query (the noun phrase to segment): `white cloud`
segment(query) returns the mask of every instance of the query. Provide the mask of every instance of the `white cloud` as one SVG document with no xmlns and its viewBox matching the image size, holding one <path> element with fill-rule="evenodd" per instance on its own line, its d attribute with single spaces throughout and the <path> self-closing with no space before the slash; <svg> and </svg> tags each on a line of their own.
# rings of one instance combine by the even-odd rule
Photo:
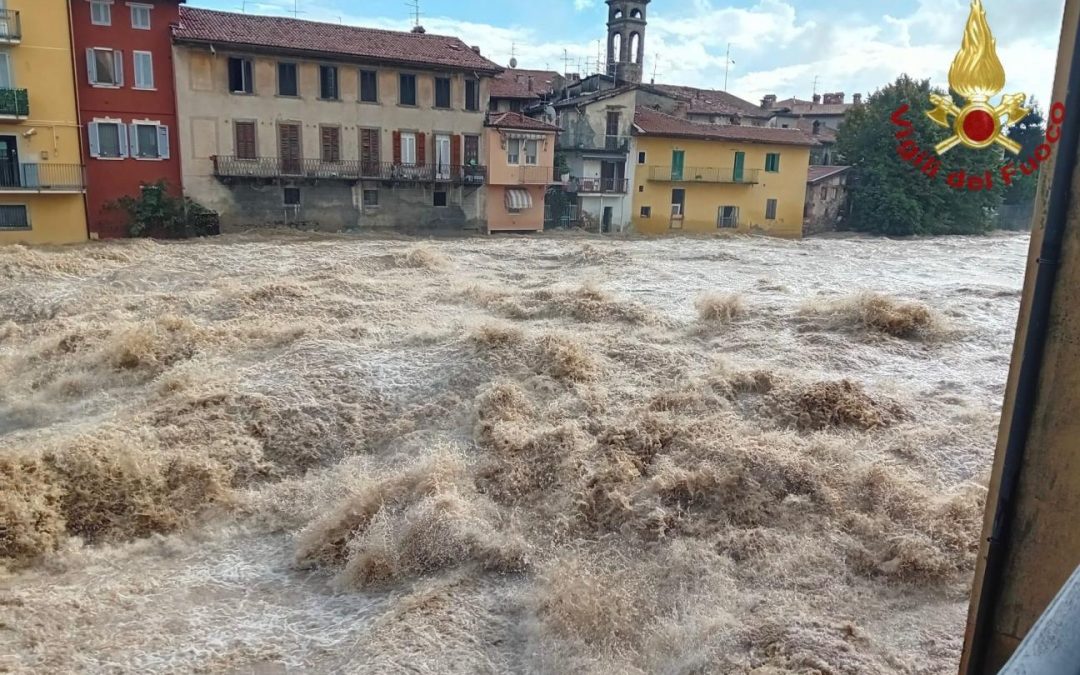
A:
<svg viewBox="0 0 1080 675">
<path fill-rule="evenodd" d="M 579 12 L 592 8 L 594 4 L 593 0 L 574 0 L 574 9 Z"/>
</svg>

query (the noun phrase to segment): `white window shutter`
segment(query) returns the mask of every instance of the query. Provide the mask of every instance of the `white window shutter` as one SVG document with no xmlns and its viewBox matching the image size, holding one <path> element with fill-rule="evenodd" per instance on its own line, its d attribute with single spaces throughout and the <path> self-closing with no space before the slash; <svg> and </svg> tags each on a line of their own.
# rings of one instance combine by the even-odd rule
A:
<svg viewBox="0 0 1080 675">
<path fill-rule="evenodd" d="M 127 125 L 127 129 L 130 139 L 129 145 L 131 157 L 135 158 L 140 156 L 139 153 L 138 130 L 136 124 Z"/>
<path fill-rule="evenodd" d="M 90 156 L 96 158 L 100 156 L 100 141 L 98 123 L 90 123 L 88 126 Z"/>
<path fill-rule="evenodd" d="M 113 52 L 114 60 L 115 79 L 117 86 L 123 86 L 124 82 L 124 68 L 123 53 L 120 49 Z"/>
<path fill-rule="evenodd" d="M 159 157 L 162 159 L 170 159 L 169 135 L 169 131 L 168 127 L 164 125 L 157 126 L 158 140 L 158 145 Z"/>
<path fill-rule="evenodd" d="M 122 158 L 128 157 L 128 136 L 126 132 L 126 125 L 122 124 L 117 124 L 118 128 L 119 148 L 119 156 Z"/>
<path fill-rule="evenodd" d="M 98 80 L 96 69 L 96 63 L 95 54 L 93 49 L 86 49 L 87 57 L 87 61 L 89 82 L 92 84 L 97 82 Z"/>
</svg>

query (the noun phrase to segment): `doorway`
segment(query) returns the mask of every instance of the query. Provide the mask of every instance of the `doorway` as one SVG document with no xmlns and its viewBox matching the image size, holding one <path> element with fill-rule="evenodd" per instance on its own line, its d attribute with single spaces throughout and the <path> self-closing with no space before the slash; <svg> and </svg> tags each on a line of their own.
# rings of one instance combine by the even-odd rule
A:
<svg viewBox="0 0 1080 675">
<path fill-rule="evenodd" d="M 605 206 L 603 209 L 601 233 L 609 233 L 611 230 L 613 218 L 613 207 L 609 206 Z"/>
<path fill-rule="evenodd" d="M 18 187 L 21 185 L 20 174 L 20 169 L 16 136 L 2 135 L 0 138 L 0 186 L 5 187 Z"/>
<path fill-rule="evenodd" d="M 684 150 L 673 150 L 670 177 L 671 181 L 679 181 L 683 180 L 684 162 Z"/>
<path fill-rule="evenodd" d="M 435 136 L 436 168 L 436 178 L 443 181 L 450 180 L 451 176 L 451 138 L 447 135 L 440 134 Z"/>
<path fill-rule="evenodd" d="M 279 149 L 282 174 L 297 175 L 302 172 L 302 157 L 301 150 L 300 125 L 292 122 L 287 124 L 279 124 L 278 130 L 279 136 Z"/>
<path fill-rule="evenodd" d="M 685 189 L 673 189 L 671 200 L 671 218 L 669 226 L 672 229 L 683 229 L 685 206 Z"/>
</svg>

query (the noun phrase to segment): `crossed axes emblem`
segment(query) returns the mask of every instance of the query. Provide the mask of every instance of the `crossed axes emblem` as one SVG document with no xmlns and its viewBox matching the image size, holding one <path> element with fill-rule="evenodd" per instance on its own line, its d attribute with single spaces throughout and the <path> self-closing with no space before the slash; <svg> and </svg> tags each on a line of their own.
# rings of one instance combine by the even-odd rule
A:
<svg viewBox="0 0 1080 675">
<path fill-rule="evenodd" d="M 1022 148 L 1020 144 L 1004 135 L 1005 126 L 1001 121 L 1004 116 L 1008 118 L 1007 125 L 1013 125 L 1022 120 L 1029 111 L 1023 107 L 1025 100 L 1025 94 L 1012 94 L 1004 95 L 1000 105 L 993 107 L 984 101 L 972 101 L 960 109 L 949 97 L 933 94 L 929 97 L 936 108 L 926 114 L 937 124 L 945 128 L 953 129 L 954 135 L 934 147 L 939 156 L 962 143 L 973 147 L 984 147 L 997 143 L 1013 154 L 1019 154 Z M 983 139 L 971 139 L 963 127 L 968 116 L 973 114 L 991 117 L 994 126 L 993 135 Z M 956 117 L 955 122 L 951 123 L 949 117 Z"/>
</svg>

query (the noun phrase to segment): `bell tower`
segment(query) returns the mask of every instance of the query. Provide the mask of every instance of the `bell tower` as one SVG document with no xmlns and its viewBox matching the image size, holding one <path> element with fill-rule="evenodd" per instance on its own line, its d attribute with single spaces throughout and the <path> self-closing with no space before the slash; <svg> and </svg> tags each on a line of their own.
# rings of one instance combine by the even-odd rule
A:
<svg viewBox="0 0 1080 675">
<path fill-rule="evenodd" d="M 618 81 L 638 84 L 642 82 L 647 6 L 651 0 L 605 0 L 609 8 L 608 25 L 607 60 L 607 74 L 615 77 Z"/>
</svg>

